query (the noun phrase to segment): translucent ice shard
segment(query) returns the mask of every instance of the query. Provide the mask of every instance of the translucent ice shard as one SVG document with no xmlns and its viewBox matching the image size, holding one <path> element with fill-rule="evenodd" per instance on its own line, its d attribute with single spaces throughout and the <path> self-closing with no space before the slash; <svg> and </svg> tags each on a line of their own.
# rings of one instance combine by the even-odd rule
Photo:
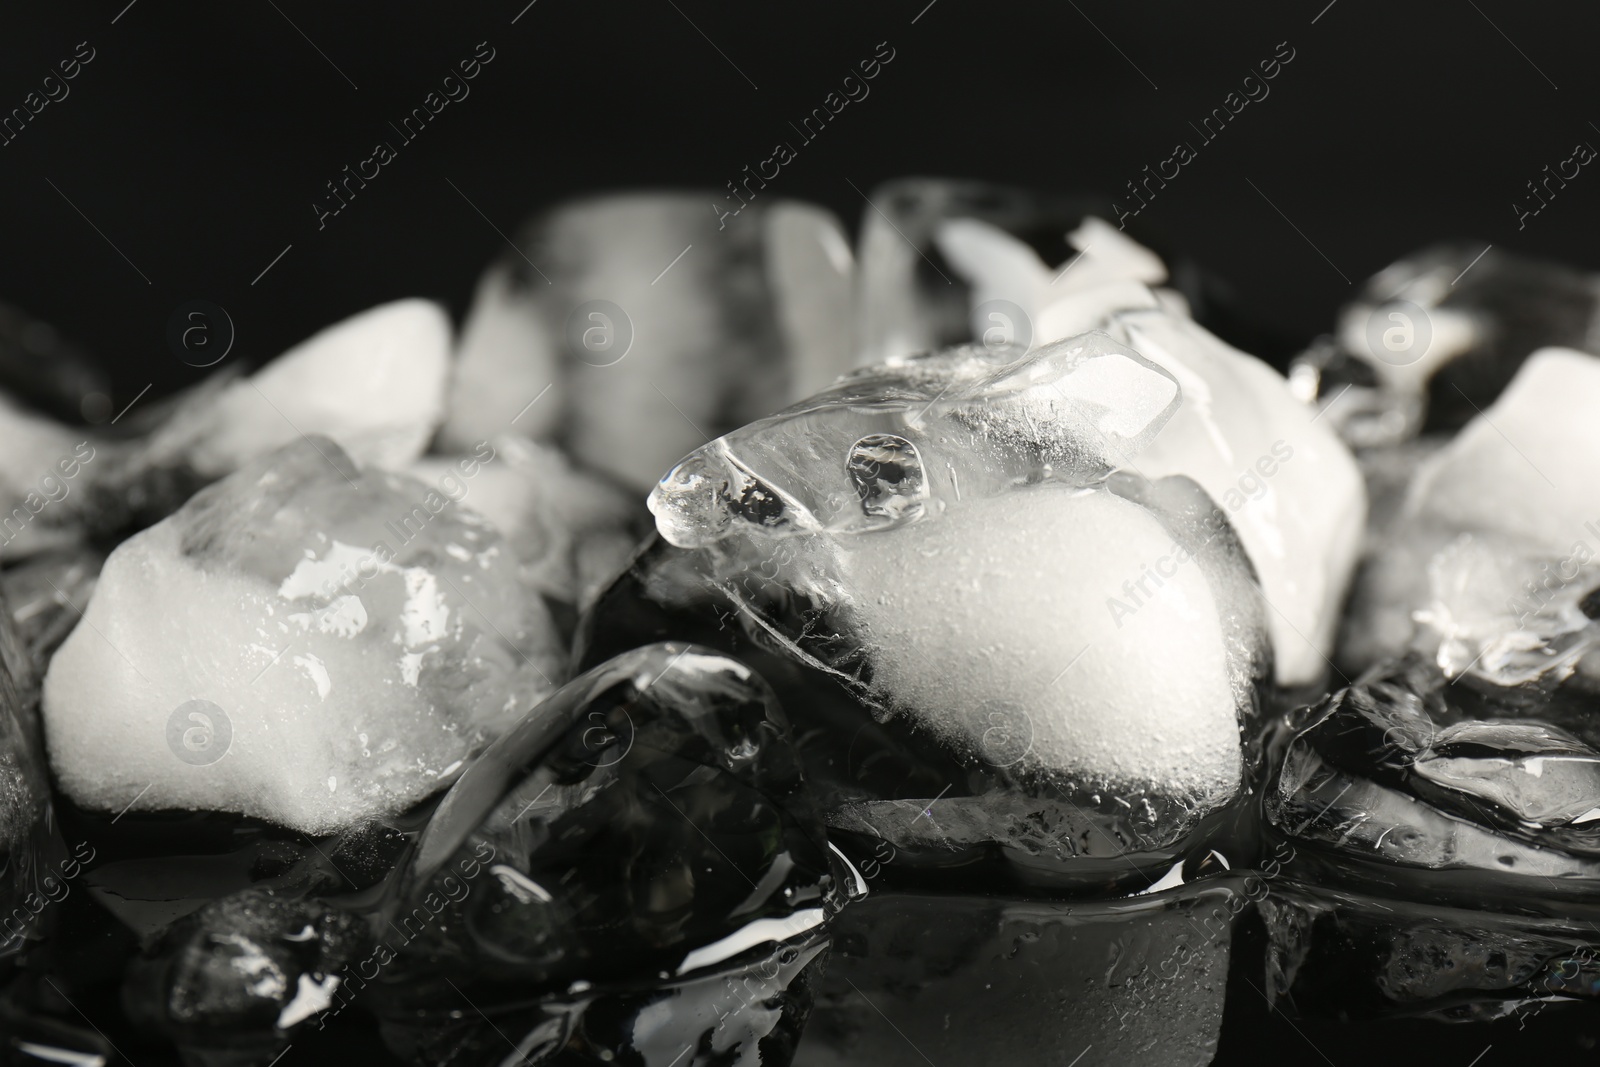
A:
<svg viewBox="0 0 1600 1067">
<path fill-rule="evenodd" d="M 1600 436 L 1595 435 L 1591 413 L 1600 401 L 1600 359 L 1576 351 L 1548 349 L 1531 356 L 1498 400 L 1417 470 L 1401 512 L 1359 579 L 1351 626 L 1366 638 L 1345 655 L 1356 663 L 1416 647 L 1432 655 L 1452 677 L 1466 672 L 1507 687 L 1541 680 L 1552 685 L 1574 673 L 1600 677 L 1585 661 L 1598 636 L 1587 597 L 1600 581 L 1595 559 L 1600 540 L 1600 515 L 1588 510 L 1586 489 L 1600 474 Z"/>
<path fill-rule="evenodd" d="M 1600 280 L 1559 264 L 1527 258 L 1472 241 L 1433 246 L 1395 262 L 1369 279 L 1359 298 L 1340 312 L 1336 335 L 1317 344 L 1297 362 L 1293 378 L 1330 413 L 1328 418 L 1353 445 L 1366 446 L 1396 443 L 1424 429 L 1447 432 L 1463 425 L 1496 399 L 1530 353 L 1550 345 L 1595 350 Z"/>
<path fill-rule="evenodd" d="M 825 382 L 847 364 L 841 340 L 849 319 L 850 254 L 836 222 L 823 210 L 785 202 L 755 203 L 727 218 L 712 209 L 718 194 L 662 193 L 598 197 L 564 204 L 534 219 L 525 230 L 518 255 L 509 256 L 485 277 L 464 329 L 442 443 L 463 451 L 483 437 L 518 432 L 537 439 L 554 438 L 577 460 L 642 488 L 654 482 L 662 470 L 706 438 L 782 407 L 798 383 Z"/>
<path fill-rule="evenodd" d="M 575 468 L 557 448 L 514 436 L 501 436 L 492 442 L 479 442 L 471 453 L 461 456 L 425 456 L 410 467 L 408 472 L 457 502 L 489 519 L 506 537 L 506 543 L 517 558 L 525 581 L 551 600 L 573 608 L 585 606 L 603 584 L 615 576 L 639 540 L 645 517 L 642 502 L 602 475 Z"/>
<path fill-rule="evenodd" d="M 420 481 L 356 466 L 327 438 L 306 438 L 198 493 L 174 516 L 124 542 L 108 559 L 82 622 L 56 653 L 45 681 L 45 718 L 51 758 L 62 786 L 81 806 L 97 810 L 205 810 L 247 813 L 315 834 L 408 806 L 447 784 L 470 758 L 553 686 L 564 657 L 545 606 L 518 578 L 515 560 L 496 530 Z"/>
<path fill-rule="evenodd" d="M 142 460 L 153 465 L 188 464 L 204 478 L 218 478 L 306 434 L 324 434 L 336 440 L 358 464 L 400 467 L 423 452 L 441 416 L 451 340 L 449 319 L 438 305 L 417 298 L 381 305 L 320 331 L 243 380 L 231 381 L 215 395 L 204 393 L 182 407 L 153 434 Z"/>
<path fill-rule="evenodd" d="M 932 178 L 903 178 L 874 187 L 861 216 L 856 327 L 857 363 L 866 366 L 981 338 L 992 327 L 1011 331 L 1010 341 L 1021 324 L 987 318 L 973 323 L 974 307 L 983 303 L 956 263 L 970 249 L 958 232 L 952 245 L 948 225 L 966 226 L 979 242 L 985 232 L 1011 236 L 1027 255 L 1007 259 L 1011 265 L 1024 258 L 1039 262 L 1037 254 L 1025 242 L 1050 249 L 1053 257 L 1067 256 L 1084 246 L 1070 244 L 1062 237 L 1092 214 L 1106 217 L 1107 203 L 1095 198 L 1049 195 L 979 182 Z M 1000 295 L 1017 305 L 1020 296 L 1008 291 Z M 1066 333 L 1077 333 L 1090 327 L 1083 325 Z M 1165 276 L 1158 259 L 1153 266 Z"/>
<path fill-rule="evenodd" d="M 1091 485 L 1147 446 L 1179 406 L 1179 389 L 1171 376 L 1106 336 L 1087 335 L 1046 347 L 1002 367 L 986 362 L 984 349 L 955 349 L 890 367 L 861 369 L 814 397 L 736 431 L 694 452 L 661 480 L 648 501 L 662 535 L 679 547 L 704 547 L 730 536 L 777 536 L 826 530 L 839 532 L 891 528 L 922 513 L 910 507 L 887 509 L 879 501 L 888 453 L 897 453 L 915 466 L 933 514 L 970 498 L 983 499 L 1014 487 L 1053 478 Z M 869 500 L 858 487 L 870 471 L 875 484 Z"/>
<path fill-rule="evenodd" d="M 508 1037 L 537 1062 L 559 1062 L 565 1049 L 659 1067 L 737 1062 L 785 1064 L 810 1005 L 809 967 L 827 947 L 827 922 L 848 896 L 802 783 L 783 715 L 766 683 L 738 661 L 692 645 L 658 644 L 635 650 L 573 680 L 484 753 L 440 803 L 383 915 L 379 1008 L 391 1046 L 419 1062 L 499 1063 Z"/>
<path fill-rule="evenodd" d="M 952 263 L 972 283 L 975 314 L 1010 300 L 1028 322 L 1034 344 L 1090 329 L 1104 330 L 1174 375 L 1183 388 L 1184 404 L 1134 463 L 1150 479 L 1176 473 L 1193 477 L 1221 504 L 1240 533 L 1273 610 L 1269 613 L 1279 682 L 1290 686 L 1314 682 L 1324 671 L 1333 646 L 1342 601 L 1356 562 L 1364 516 L 1364 490 L 1356 465 L 1329 425 L 1319 425 L 1280 375 L 1260 361 L 1229 346 L 1190 319 L 1176 295 L 1159 296 L 1143 286 L 1166 278 L 1160 259 L 1105 223 L 1092 218 L 1067 237 L 1081 254 L 1058 273 L 1049 269 L 1029 246 L 993 226 L 970 219 L 944 223 L 938 237 Z"/>
</svg>

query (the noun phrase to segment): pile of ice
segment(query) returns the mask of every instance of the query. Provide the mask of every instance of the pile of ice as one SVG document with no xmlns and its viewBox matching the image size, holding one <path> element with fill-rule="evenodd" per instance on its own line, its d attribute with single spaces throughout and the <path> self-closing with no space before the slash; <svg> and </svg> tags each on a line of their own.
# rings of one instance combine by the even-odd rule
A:
<svg viewBox="0 0 1600 1067">
<path fill-rule="evenodd" d="M 355 465 L 341 447 L 326 437 L 307 436 L 198 493 L 173 516 L 123 542 L 109 557 L 81 622 L 54 657 L 44 684 L 44 718 L 50 754 L 61 787 L 78 805 L 101 811 L 174 809 L 237 812 L 314 833 L 401 810 L 448 784 L 471 758 L 561 681 L 565 654 L 543 602 L 519 577 L 517 559 L 501 535 L 482 518 L 417 479 Z"/>
</svg>

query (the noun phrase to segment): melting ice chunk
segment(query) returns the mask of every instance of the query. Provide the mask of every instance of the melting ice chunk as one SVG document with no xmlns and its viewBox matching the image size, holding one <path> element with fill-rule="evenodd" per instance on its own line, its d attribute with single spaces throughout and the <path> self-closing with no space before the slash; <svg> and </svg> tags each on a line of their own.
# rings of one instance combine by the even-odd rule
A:
<svg viewBox="0 0 1600 1067">
<path fill-rule="evenodd" d="M 1437 668 L 1414 656 L 1373 671 L 1306 714 L 1266 799 L 1269 820 L 1288 834 L 1320 841 L 1358 855 L 1374 855 L 1409 866 L 1474 869 L 1507 873 L 1600 877 L 1600 753 L 1590 742 L 1594 735 L 1587 708 L 1547 699 L 1531 706 L 1490 690 L 1483 695 L 1449 685 Z"/>
<path fill-rule="evenodd" d="M 497 1062 L 499 1029 L 531 1046 L 548 1018 L 581 1019 L 585 1040 L 603 1062 L 665 1063 L 732 1033 L 750 1050 L 779 1022 L 776 1010 L 798 970 L 818 954 L 830 914 L 855 893 L 845 889 L 800 776 L 783 715 L 765 681 L 737 660 L 689 645 L 657 644 L 630 651 L 573 680 L 483 754 L 439 804 L 383 917 L 383 936 L 398 950 L 378 996 L 379 1013 L 440 1061 L 442 1048 L 471 1049 L 474 1062 Z M 685 988 L 697 976 L 716 975 L 723 990 L 775 949 L 794 970 L 766 972 L 768 987 L 747 1013 L 737 1001 L 713 1015 Z M 480 1003 L 499 1023 L 464 1022 L 461 1003 Z M 789 1008 L 805 1015 L 804 998 Z"/>
<path fill-rule="evenodd" d="M 1498 400 L 1418 469 L 1397 522 L 1364 571 L 1357 592 L 1350 629 L 1380 637 L 1359 646 L 1365 658 L 1397 654 L 1415 642 L 1453 676 L 1467 672 L 1502 685 L 1518 685 L 1542 677 L 1555 683 L 1578 671 L 1596 673 L 1582 663 L 1598 634 L 1585 607 L 1589 593 L 1600 583 L 1600 512 L 1588 510 L 1600 471 L 1600 438 L 1592 415 L 1600 401 L 1600 359 L 1575 351 L 1549 348 L 1530 357 Z"/>
<path fill-rule="evenodd" d="M 1312 421 L 1312 414 L 1291 395 L 1283 378 L 1258 360 L 1225 344 L 1188 318 L 1161 310 L 1128 311 L 1113 317 L 1107 327 L 1137 351 L 1173 374 L 1183 387 L 1184 404 L 1135 462 L 1147 477 L 1184 473 L 1199 482 L 1228 515 L 1257 571 L 1270 610 L 1266 613 L 1276 655 L 1276 679 L 1283 685 L 1307 684 L 1322 676 L 1334 644 L 1344 598 L 1358 559 L 1366 507 L 1364 483 L 1353 459 L 1331 429 Z"/>
<path fill-rule="evenodd" d="M 1172 376 L 1100 333 L 1046 345 L 999 369 L 974 346 L 857 372 L 815 398 L 703 447 L 666 476 L 649 500 L 663 538 L 676 546 L 701 550 L 709 579 L 801 661 L 830 669 L 871 707 L 907 716 L 961 757 L 1061 781 L 1114 783 L 1130 792 L 1151 785 L 1203 812 L 1232 797 L 1241 780 L 1238 715 L 1248 704 L 1264 638 L 1260 603 L 1232 533 L 1193 482 L 1177 477 L 1153 484 L 1119 467 L 1158 433 L 1180 400 Z M 755 589 L 769 581 L 784 591 L 770 595 Z"/>
<path fill-rule="evenodd" d="M 377 306 L 316 333 L 247 378 L 230 382 L 219 391 L 198 393 L 153 434 L 143 459 L 154 466 L 184 461 L 205 478 L 218 478 L 308 433 L 331 436 L 358 464 L 400 468 L 423 451 L 441 417 L 452 330 L 443 309 L 429 301 L 410 299 Z"/>
<path fill-rule="evenodd" d="M 376 470 L 359 471 L 329 439 L 306 438 L 202 491 L 172 517 L 126 541 L 108 559 L 83 620 L 53 658 L 45 683 L 45 722 L 51 758 L 64 791 L 94 810 L 215 810 L 257 816 L 312 833 L 327 832 L 364 817 L 399 811 L 448 783 L 455 771 L 559 680 L 563 655 L 544 605 L 521 581 L 502 537 L 482 519 L 413 479 Z"/>
</svg>

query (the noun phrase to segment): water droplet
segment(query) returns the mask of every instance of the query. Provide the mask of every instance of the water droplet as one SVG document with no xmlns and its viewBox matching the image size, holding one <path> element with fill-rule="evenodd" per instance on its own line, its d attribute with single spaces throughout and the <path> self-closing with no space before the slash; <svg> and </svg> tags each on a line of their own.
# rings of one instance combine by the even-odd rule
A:
<svg viewBox="0 0 1600 1067">
<path fill-rule="evenodd" d="M 865 513 L 870 516 L 887 518 L 896 523 L 908 521 L 919 515 L 929 494 L 920 456 L 911 442 L 899 436 L 883 434 L 873 434 L 861 438 L 851 447 L 846 466 Z"/>
</svg>

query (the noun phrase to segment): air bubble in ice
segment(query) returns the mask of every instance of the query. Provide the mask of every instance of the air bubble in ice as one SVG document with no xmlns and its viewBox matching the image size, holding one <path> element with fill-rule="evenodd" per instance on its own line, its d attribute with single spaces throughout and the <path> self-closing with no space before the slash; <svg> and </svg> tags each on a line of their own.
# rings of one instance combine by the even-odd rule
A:
<svg viewBox="0 0 1600 1067">
<path fill-rule="evenodd" d="M 846 467 L 867 516 L 886 518 L 894 522 L 907 521 L 921 513 L 928 494 L 920 458 L 915 445 L 904 438 L 890 434 L 870 434 L 857 441 L 851 448 Z"/>
</svg>

